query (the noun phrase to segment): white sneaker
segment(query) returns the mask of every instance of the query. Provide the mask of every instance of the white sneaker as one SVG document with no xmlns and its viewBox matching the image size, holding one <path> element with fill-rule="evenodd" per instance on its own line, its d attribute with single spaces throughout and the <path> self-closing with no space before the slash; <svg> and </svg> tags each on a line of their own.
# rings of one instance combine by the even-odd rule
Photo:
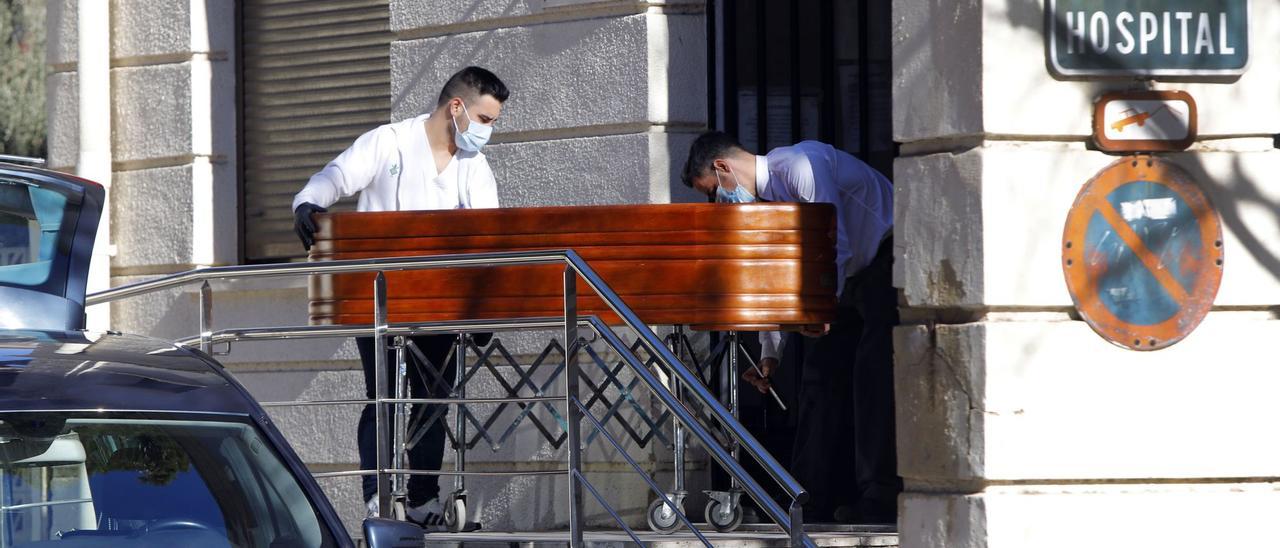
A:
<svg viewBox="0 0 1280 548">
<path fill-rule="evenodd" d="M 421 526 L 441 526 L 445 525 L 444 514 L 442 505 L 438 497 L 432 499 L 421 505 L 409 508 L 406 516 L 407 520 Z"/>
<path fill-rule="evenodd" d="M 379 502 L 376 497 L 366 501 L 366 510 L 367 508 L 366 518 L 375 517 L 379 517 Z"/>
</svg>

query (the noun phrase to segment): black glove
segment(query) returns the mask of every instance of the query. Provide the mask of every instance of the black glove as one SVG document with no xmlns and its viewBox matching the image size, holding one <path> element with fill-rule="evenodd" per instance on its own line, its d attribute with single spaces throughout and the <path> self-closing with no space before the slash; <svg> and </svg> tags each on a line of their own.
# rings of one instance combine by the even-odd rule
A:
<svg viewBox="0 0 1280 548">
<path fill-rule="evenodd" d="M 294 210 L 295 218 L 295 231 L 307 252 L 314 243 L 314 234 L 317 229 L 315 222 L 312 217 L 312 213 L 326 213 L 327 209 L 311 203 L 302 203 Z"/>
</svg>

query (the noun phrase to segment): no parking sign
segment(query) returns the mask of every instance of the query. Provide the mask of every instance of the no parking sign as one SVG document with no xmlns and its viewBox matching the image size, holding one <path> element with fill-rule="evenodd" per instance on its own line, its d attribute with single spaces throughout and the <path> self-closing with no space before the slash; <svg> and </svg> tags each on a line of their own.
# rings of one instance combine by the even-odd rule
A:
<svg viewBox="0 0 1280 548">
<path fill-rule="evenodd" d="M 1220 284 L 1223 265 L 1223 242 L 1219 214 L 1189 174 L 1170 161 L 1143 155 L 1121 159 L 1103 169 L 1081 189 L 1069 214 L 1064 232 L 1062 264 L 1068 288 L 1081 317 L 1102 337 L 1118 345 L 1135 350 L 1157 350 L 1172 345 L 1187 336 L 1209 312 Z"/>
</svg>

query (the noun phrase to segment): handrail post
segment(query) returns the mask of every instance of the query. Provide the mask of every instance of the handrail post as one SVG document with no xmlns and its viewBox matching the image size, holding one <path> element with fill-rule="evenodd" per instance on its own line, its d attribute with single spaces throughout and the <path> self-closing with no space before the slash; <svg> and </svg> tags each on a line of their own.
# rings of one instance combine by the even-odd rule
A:
<svg viewBox="0 0 1280 548">
<path fill-rule="evenodd" d="M 674 420 L 673 477 L 673 500 L 679 507 L 670 509 L 674 512 L 683 512 L 683 499 L 686 493 L 686 472 L 687 432 L 682 422 Z M 683 401 L 683 395 L 680 381 L 677 375 L 670 373 L 671 391 L 677 401 Z M 676 325 L 674 329 L 674 337 L 671 349 L 674 353 L 679 351 L 679 337 L 684 336 L 683 326 Z"/>
<path fill-rule="evenodd" d="M 199 347 L 202 352 L 211 355 L 212 351 L 213 296 L 210 284 L 207 280 L 202 283 L 199 292 L 199 324 L 200 340 Z"/>
<path fill-rule="evenodd" d="M 741 349 L 740 333 L 736 331 L 729 332 L 730 342 L 728 350 L 728 377 L 727 382 L 729 409 L 735 420 L 740 420 L 739 384 L 738 386 L 739 371 L 738 354 Z M 730 435 L 730 453 L 735 461 L 739 460 L 740 444 L 735 436 Z M 731 475 L 731 490 L 740 489 L 739 480 Z"/>
<path fill-rule="evenodd" d="M 456 348 L 454 357 L 455 361 L 454 387 L 455 397 L 461 402 L 453 408 L 454 414 L 456 438 L 455 457 L 455 470 L 461 472 L 466 471 L 467 432 L 466 423 L 464 415 L 467 411 L 465 406 L 466 394 L 465 380 L 466 370 L 466 352 L 467 336 L 466 332 L 459 332 L 455 342 Z M 465 488 L 465 476 L 458 474 L 455 478 L 455 492 L 461 495 Z M 466 516 L 458 516 L 457 519 L 464 522 Z M 441 363 L 441 373 L 446 370 Z"/>
<path fill-rule="evenodd" d="M 409 404 L 397 402 L 394 406 L 393 421 L 393 428 L 391 436 L 392 458 L 392 467 L 396 469 L 407 469 L 405 456 L 408 448 L 406 447 Z M 407 360 L 404 336 L 395 336 L 393 345 L 395 358 L 395 378 L 394 396 L 398 401 L 409 397 L 407 381 Z M 397 475 L 390 478 L 391 491 L 396 498 L 403 497 L 407 501 L 407 478 Z"/>
<path fill-rule="evenodd" d="M 374 278 L 374 326 L 373 330 L 375 358 L 374 366 L 375 386 L 375 418 L 377 453 L 377 467 L 376 480 L 379 517 L 386 518 L 391 516 L 391 497 L 389 477 L 387 471 L 390 467 L 390 441 L 388 437 L 388 415 L 385 401 L 388 397 L 388 379 L 387 348 L 385 336 L 388 327 L 387 308 L 387 291 L 385 274 L 380 270 Z"/>
<path fill-rule="evenodd" d="M 569 495 L 570 547 L 577 548 L 584 546 L 583 533 L 583 503 L 581 481 L 581 454 L 580 427 L 582 412 L 578 407 L 579 383 L 580 375 L 577 358 L 578 348 L 576 286 L 576 270 L 570 265 L 566 265 L 564 270 L 565 352 L 565 376 L 566 380 L 567 420 L 566 424 L 569 468 Z"/>
<path fill-rule="evenodd" d="M 630 328 L 637 333 L 638 340 L 646 351 L 656 356 L 669 367 L 687 391 L 708 407 L 710 412 L 732 436 L 739 438 L 746 449 L 783 489 L 802 503 L 808 500 L 807 493 L 775 458 L 741 424 L 734 420 L 727 409 L 701 382 L 697 377 L 681 365 L 678 358 L 652 333 L 632 310 L 624 304 L 600 277 L 576 252 L 567 249 L 564 253 L 570 265 L 574 267 L 592 290 L 599 294 L 612 311 Z M 695 422 L 690 424 L 690 429 L 699 440 L 713 440 L 714 436 Z M 724 462 L 720 464 L 737 469 L 731 473 L 746 476 L 745 472 L 736 461 L 731 464 Z M 789 519 L 779 507 L 775 518 L 779 520 Z M 721 461 L 721 452 L 712 447 L 712 453 Z M 723 461 L 731 460 L 725 450 Z M 672 401 L 669 406 L 683 405 Z"/>
<path fill-rule="evenodd" d="M 805 535 L 804 528 L 802 504 L 798 501 L 793 500 L 789 508 L 790 518 L 790 528 L 789 533 L 791 546 L 800 546 L 804 545 Z"/>
</svg>

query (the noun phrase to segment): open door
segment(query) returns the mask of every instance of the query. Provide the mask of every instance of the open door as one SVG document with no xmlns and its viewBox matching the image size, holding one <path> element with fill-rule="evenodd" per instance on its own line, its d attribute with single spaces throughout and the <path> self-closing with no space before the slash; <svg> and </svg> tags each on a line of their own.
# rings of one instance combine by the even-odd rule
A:
<svg viewBox="0 0 1280 548">
<path fill-rule="evenodd" d="M 84 304 L 89 266 L 105 194 L 102 186 L 77 177 L 45 170 L 0 164 L 0 329 L 79 330 L 85 326 Z"/>
</svg>

